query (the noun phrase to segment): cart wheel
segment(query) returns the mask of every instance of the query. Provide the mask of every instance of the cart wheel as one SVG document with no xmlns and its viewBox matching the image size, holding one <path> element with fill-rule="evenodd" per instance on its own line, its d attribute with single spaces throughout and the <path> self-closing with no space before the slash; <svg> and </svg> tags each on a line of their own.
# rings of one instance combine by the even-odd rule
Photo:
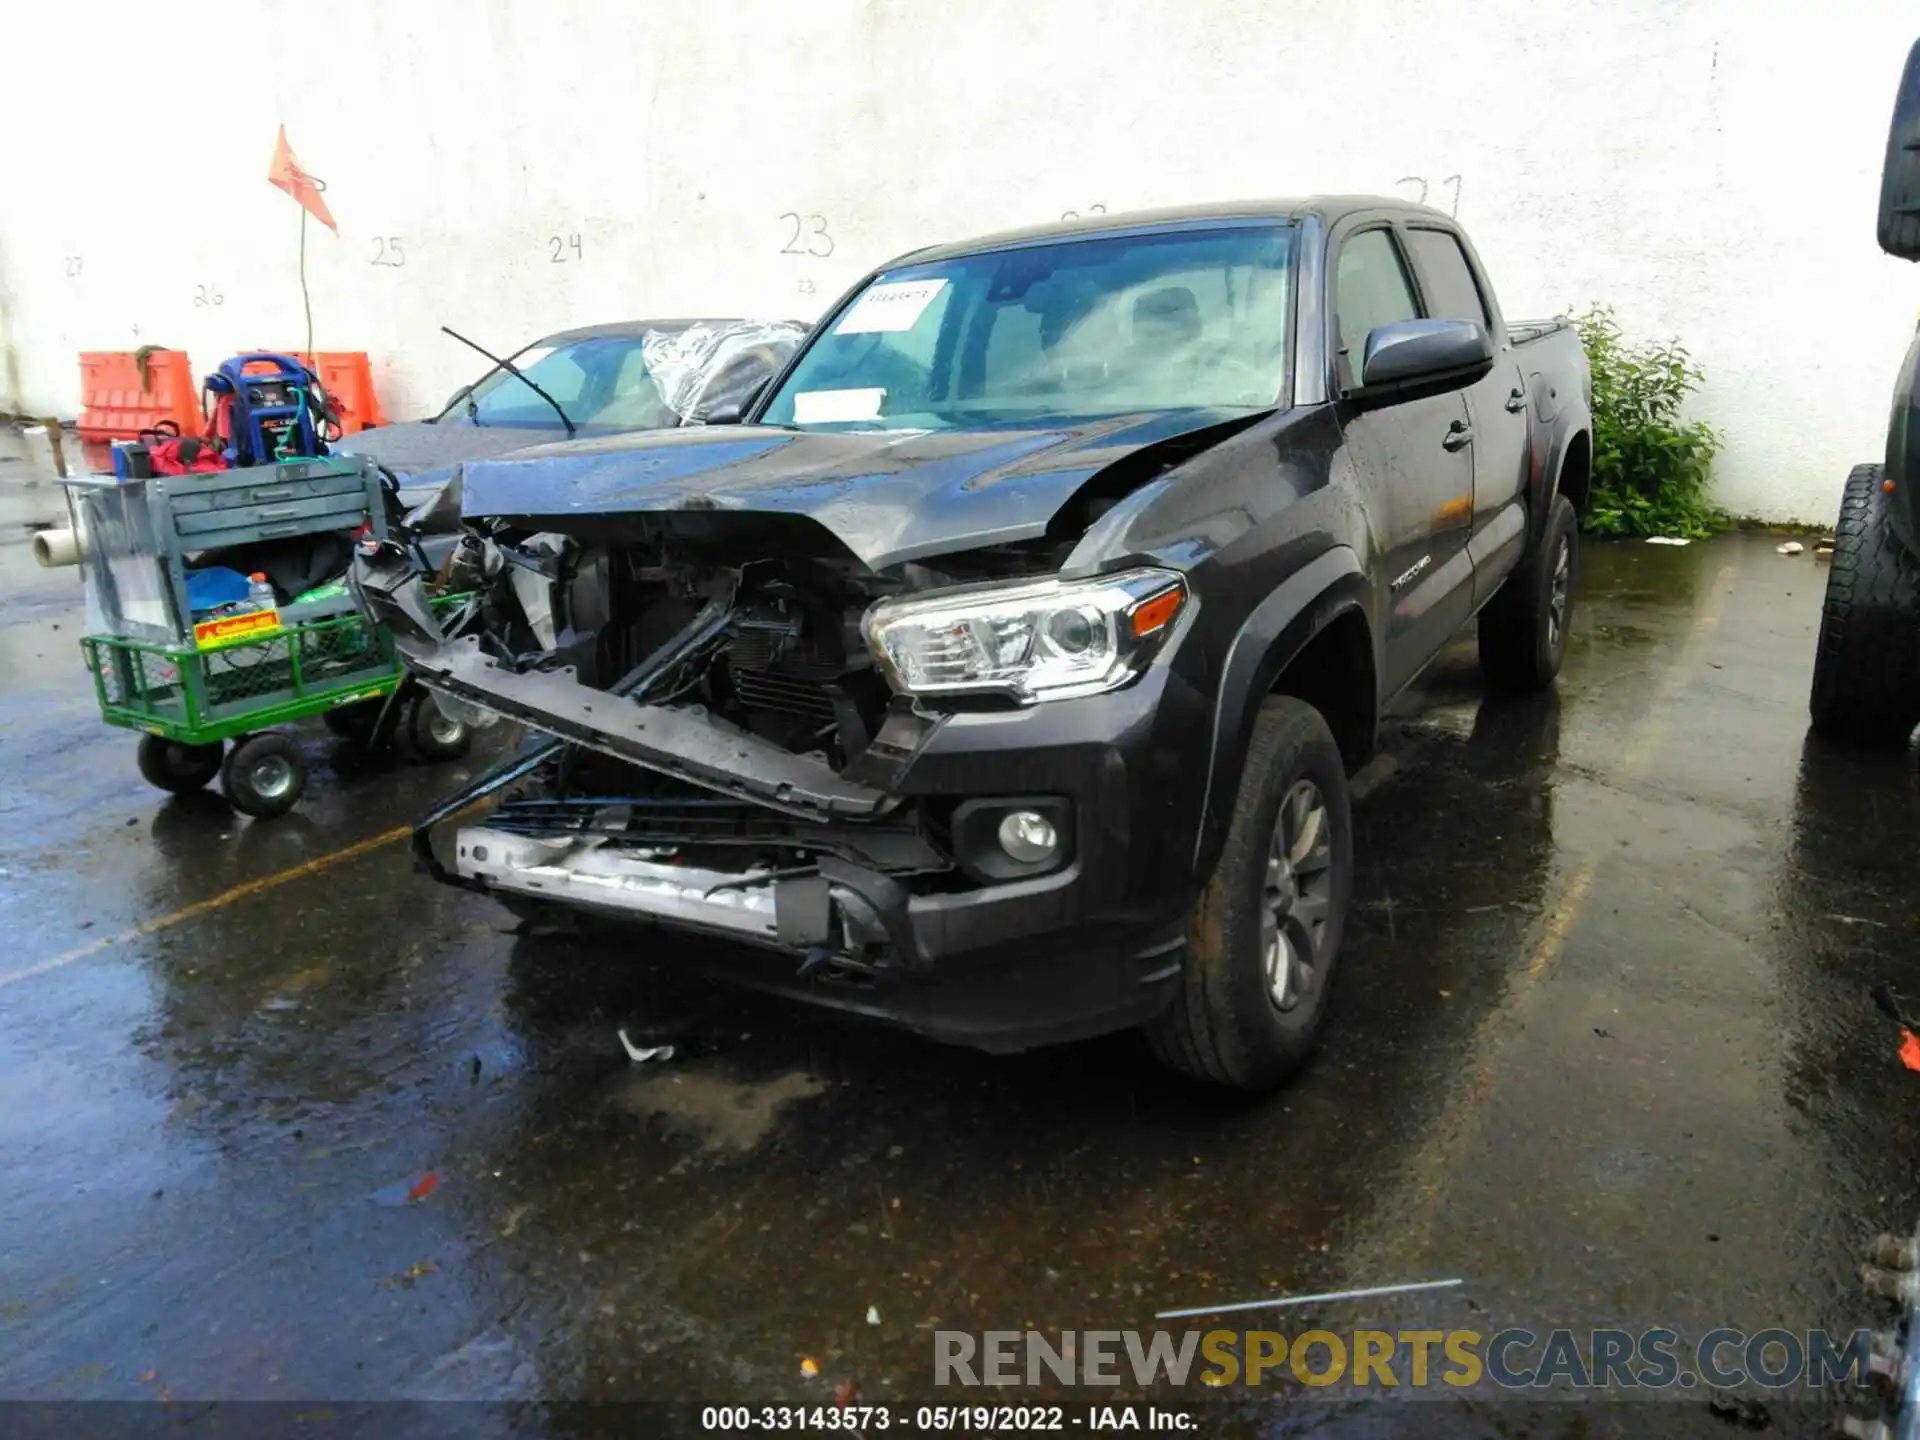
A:
<svg viewBox="0 0 1920 1440">
<path fill-rule="evenodd" d="M 323 724 L 333 735 L 357 745 L 364 746 L 370 743 L 386 700 L 382 698 L 354 703 L 323 712 L 322 717 Z"/>
<path fill-rule="evenodd" d="M 153 786 L 177 794 L 192 793 L 205 787 L 221 772 L 224 747 L 220 742 L 204 745 L 187 745 L 148 733 L 142 736 L 138 746 L 137 763 L 142 777 Z"/>
<path fill-rule="evenodd" d="M 308 773 L 293 739 L 283 733 L 265 732 L 242 739 L 230 752 L 222 769 L 221 790 L 235 810 L 262 820 L 284 814 L 296 804 L 304 791 Z"/>
<path fill-rule="evenodd" d="M 446 761 L 460 758 L 468 752 L 471 742 L 471 730 L 466 724 L 448 717 L 439 708 L 430 692 L 422 690 L 410 704 L 407 723 L 409 736 L 418 755 L 431 761 Z"/>
</svg>

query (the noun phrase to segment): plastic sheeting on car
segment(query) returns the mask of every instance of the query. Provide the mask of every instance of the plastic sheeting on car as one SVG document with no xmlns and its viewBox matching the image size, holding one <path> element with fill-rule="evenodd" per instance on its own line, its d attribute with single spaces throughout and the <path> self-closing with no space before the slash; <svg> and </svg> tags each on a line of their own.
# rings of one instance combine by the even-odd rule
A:
<svg viewBox="0 0 1920 1440">
<path fill-rule="evenodd" d="M 649 331 L 642 342 L 645 365 L 667 406 L 686 423 L 702 423 L 717 409 L 738 407 L 785 364 L 809 330 L 800 322 L 701 322 L 673 331 Z"/>
</svg>

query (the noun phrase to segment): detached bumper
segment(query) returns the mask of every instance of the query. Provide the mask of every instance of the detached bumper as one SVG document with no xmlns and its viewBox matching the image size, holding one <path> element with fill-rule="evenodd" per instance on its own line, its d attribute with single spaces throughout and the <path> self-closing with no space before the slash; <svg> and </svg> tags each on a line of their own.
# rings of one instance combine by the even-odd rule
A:
<svg viewBox="0 0 1920 1440">
<path fill-rule="evenodd" d="M 606 844 L 595 837 L 528 837 L 480 825 L 459 830 L 455 848 L 458 875 L 490 893 L 557 905 L 604 921 L 654 927 L 715 945 L 676 948 L 672 961 L 815 1003 L 890 1020 L 942 1040 L 1003 1052 L 1080 1038 L 1140 1024 L 1165 1007 L 1178 974 L 1184 935 L 1180 922 L 1075 924 L 1083 878 L 1077 866 L 1046 877 L 951 894 L 914 895 L 888 876 L 823 857 L 818 878 L 705 868 Z"/>
<path fill-rule="evenodd" d="M 524 823 L 512 805 L 457 834 L 450 880 L 521 903 L 547 903 L 605 922 L 669 932 L 683 942 L 653 956 L 823 1005 L 887 1019 L 935 1038 L 991 1050 L 1016 1050 L 1133 1027 L 1165 1008 L 1177 980 L 1193 886 L 1179 860 L 1193 844 L 1174 809 L 1185 789 L 1168 757 L 1195 733 L 1191 696 L 1161 668 L 1121 692 L 1012 711 L 934 717 L 896 711 L 861 759 L 842 774 L 691 707 L 651 705 L 579 684 L 570 671 L 516 672 L 487 658 L 471 641 L 436 642 L 402 633 L 397 641 L 415 674 L 430 688 L 507 714 L 538 730 L 741 803 L 721 806 L 783 828 L 777 843 L 727 850 L 707 833 L 638 821 L 644 798 L 581 801 L 634 810 L 627 819 Z M 993 882 L 940 849 L 960 843 L 945 823 L 965 805 L 1060 804 L 1071 816 L 1057 870 Z M 807 859 L 781 871 L 751 857 L 772 849 Z M 476 797 L 470 793 L 443 806 L 436 819 Z M 529 802 L 558 813 L 568 800 Z"/>
<path fill-rule="evenodd" d="M 409 667 L 427 687 L 496 711 L 555 737 L 727 794 L 804 818 L 875 816 L 889 806 L 889 796 L 877 789 L 845 780 L 821 762 L 796 755 L 715 717 L 683 708 L 630 703 L 578 683 L 570 671 L 517 673 L 483 654 L 475 637 L 433 645 L 399 636 L 396 645 Z"/>
</svg>

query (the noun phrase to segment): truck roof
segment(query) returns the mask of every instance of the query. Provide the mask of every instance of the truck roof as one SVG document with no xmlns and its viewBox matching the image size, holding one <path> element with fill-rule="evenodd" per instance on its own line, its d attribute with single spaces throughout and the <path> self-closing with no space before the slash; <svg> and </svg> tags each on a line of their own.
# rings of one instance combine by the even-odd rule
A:
<svg viewBox="0 0 1920 1440">
<path fill-rule="evenodd" d="M 1293 198 L 1261 198 L 1212 202 L 1087 216 L 999 232 L 980 237 L 922 248 L 896 257 L 886 268 L 908 261 L 923 263 L 951 259 L 981 252 L 1113 232 L 1192 226 L 1200 229 L 1211 223 L 1255 220 L 1294 221 L 1313 215 L 1330 224 L 1356 211 L 1392 211 L 1410 217 L 1454 223 L 1445 212 L 1395 197 L 1371 195 L 1323 195 Z"/>
</svg>

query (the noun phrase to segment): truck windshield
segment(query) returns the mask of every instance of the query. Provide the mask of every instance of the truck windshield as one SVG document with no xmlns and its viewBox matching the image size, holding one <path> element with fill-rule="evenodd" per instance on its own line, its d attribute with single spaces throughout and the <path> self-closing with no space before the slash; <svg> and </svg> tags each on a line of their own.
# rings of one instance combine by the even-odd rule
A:
<svg viewBox="0 0 1920 1440">
<path fill-rule="evenodd" d="M 762 423 L 796 428 L 925 429 L 1007 424 L 1049 424 L 1060 420 L 1191 407 L 1264 408 L 1274 405 L 1285 380 L 1292 227 L 1264 222 L 1149 234 L 1093 236 L 893 269 L 878 276 L 816 336 L 761 418 Z"/>
<path fill-rule="evenodd" d="M 562 341 L 542 341 L 509 357 L 521 373 L 553 398 L 577 426 L 631 429 L 670 427 L 678 422 L 648 371 L 644 355 L 644 331 Z M 515 374 L 499 368 L 481 379 L 468 394 L 459 397 L 439 418 L 444 421 L 467 419 L 477 425 L 561 431 L 562 422 L 551 406 Z"/>
</svg>

